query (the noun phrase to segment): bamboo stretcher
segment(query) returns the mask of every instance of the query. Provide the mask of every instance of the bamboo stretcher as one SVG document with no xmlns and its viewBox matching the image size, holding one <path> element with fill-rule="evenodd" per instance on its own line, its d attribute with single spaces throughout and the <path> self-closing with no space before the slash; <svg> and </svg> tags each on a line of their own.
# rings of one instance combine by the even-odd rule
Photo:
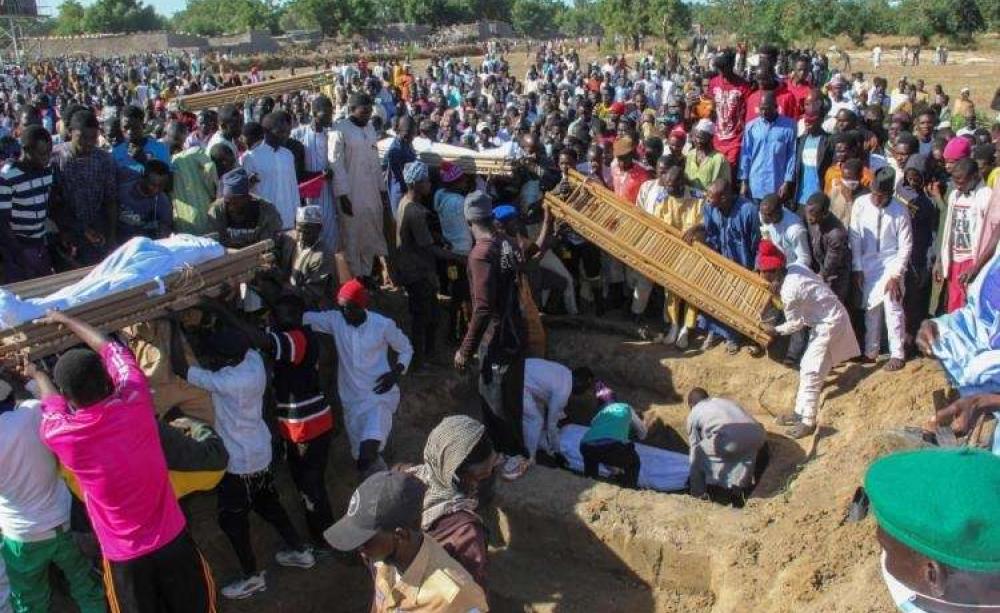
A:
<svg viewBox="0 0 1000 613">
<path fill-rule="evenodd" d="M 698 309 L 766 347 L 772 337 L 761 328 L 761 318 L 773 298 L 768 285 L 762 277 L 729 260 L 702 244 L 687 245 L 679 230 L 620 199 L 611 191 L 571 170 L 567 179 L 572 189 L 560 195 L 553 191 L 545 194 L 545 202 L 550 212 L 570 225 L 577 233 L 656 283 L 661 284 Z"/>
<path fill-rule="evenodd" d="M 514 173 L 517 162 L 512 159 L 450 145 L 443 145 L 438 147 L 437 151 L 425 149 L 416 151 L 418 159 L 430 167 L 437 168 L 444 161 L 460 165 L 465 173 L 482 175 L 488 178 L 496 176 L 511 177 Z M 384 138 L 377 143 L 380 159 L 384 160 L 393 139 L 389 138 Z"/>
<path fill-rule="evenodd" d="M 162 317 L 173 311 L 179 311 L 196 305 L 202 297 L 218 295 L 224 286 L 249 282 L 259 268 L 270 265 L 272 261 L 272 241 L 266 240 L 239 250 L 234 250 L 221 257 L 174 272 L 162 279 L 162 283 L 153 281 L 67 309 L 67 313 L 83 320 L 105 332 L 112 332 L 134 324 Z M 0 331 L 0 362 L 11 367 L 21 356 L 35 361 L 77 345 L 80 341 L 63 327 L 30 322 Z M 7 286 L 3 289 L 11 290 L 19 286 L 37 291 L 41 287 L 56 287 L 60 282 L 64 286 L 76 281 L 71 279 L 79 271 L 72 272 Z"/>
<path fill-rule="evenodd" d="M 275 96 L 307 90 L 318 90 L 322 87 L 336 82 L 336 72 L 329 70 L 278 78 L 248 85 L 244 85 L 177 97 L 174 101 L 178 110 L 192 112 L 221 106 L 225 104 L 233 104 L 267 96 Z"/>
</svg>

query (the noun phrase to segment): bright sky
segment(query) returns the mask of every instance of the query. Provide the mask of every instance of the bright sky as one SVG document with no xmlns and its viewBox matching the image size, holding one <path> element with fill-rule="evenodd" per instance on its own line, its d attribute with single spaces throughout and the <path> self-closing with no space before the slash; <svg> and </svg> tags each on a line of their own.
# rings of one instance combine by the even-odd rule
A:
<svg viewBox="0 0 1000 613">
<path fill-rule="evenodd" d="M 145 3 L 151 5 L 161 14 L 169 16 L 185 8 L 186 0 L 145 0 Z M 49 13 L 55 14 L 59 5 L 62 0 L 39 0 L 39 4 L 47 8 Z M 91 4 L 96 0 L 80 0 L 86 6 Z"/>
</svg>

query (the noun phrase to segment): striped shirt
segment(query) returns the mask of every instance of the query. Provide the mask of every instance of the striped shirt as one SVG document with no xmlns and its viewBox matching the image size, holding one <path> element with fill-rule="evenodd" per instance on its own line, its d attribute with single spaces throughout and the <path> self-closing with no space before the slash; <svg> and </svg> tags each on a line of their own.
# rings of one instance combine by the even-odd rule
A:
<svg viewBox="0 0 1000 613">
<path fill-rule="evenodd" d="M 273 382 L 279 432 L 284 439 L 297 443 L 307 442 L 333 429 L 333 415 L 320 386 L 317 367 L 319 352 L 316 334 L 308 327 L 285 330 L 268 329 L 268 333 L 272 341 L 272 355 L 274 366 Z"/>
<path fill-rule="evenodd" d="M 49 166 L 43 170 L 23 169 L 18 162 L 9 162 L 0 169 L 0 211 L 9 213 L 11 230 L 17 238 L 40 239 L 45 236 L 50 194 L 53 183 L 53 171 Z"/>
</svg>

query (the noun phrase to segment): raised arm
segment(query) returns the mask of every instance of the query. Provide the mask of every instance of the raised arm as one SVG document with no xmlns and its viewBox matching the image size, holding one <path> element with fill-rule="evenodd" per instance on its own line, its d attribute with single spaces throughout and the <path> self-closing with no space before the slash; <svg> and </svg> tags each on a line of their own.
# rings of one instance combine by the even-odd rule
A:
<svg viewBox="0 0 1000 613">
<path fill-rule="evenodd" d="M 86 345 L 96 352 L 100 352 L 101 348 L 109 341 L 108 337 L 98 329 L 85 322 L 67 314 L 61 311 L 51 310 L 46 313 L 45 317 L 41 318 L 37 323 L 60 325 L 64 326 L 83 341 Z"/>
<path fill-rule="evenodd" d="M 180 377 L 186 380 L 190 369 L 186 356 L 183 341 L 183 332 L 178 322 L 172 321 L 171 326 L 170 351 L 170 360 L 172 369 L 176 376 Z"/>
</svg>

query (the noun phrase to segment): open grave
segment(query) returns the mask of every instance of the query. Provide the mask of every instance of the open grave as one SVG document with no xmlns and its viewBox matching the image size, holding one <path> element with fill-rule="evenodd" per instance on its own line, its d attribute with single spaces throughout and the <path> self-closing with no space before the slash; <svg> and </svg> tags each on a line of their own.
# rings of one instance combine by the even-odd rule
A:
<svg viewBox="0 0 1000 613">
<path fill-rule="evenodd" d="M 837 384 L 826 387 L 818 440 L 793 441 L 783 437 L 768 413 L 792 406 L 798 375 L 771 360 L 727 355 L 723 347 L 684 352 L 614 333 L 597 321 L 585 321 L 583 325 L 549 328 L 550 357 L 569 366 L 588 365 L 644 416 L 654 445 L 677 444 L 667 426 L 683 435 L 687 410 L 682 396 L 694 385 L 741 402 L 769 431 L 771 462 L 761 484 L 743 511 L 680 495 L 628 490 L 555 469 L 535 465 L 521 481 L 499 485 L 495 502 L 482 512 L 491 532 L 490 597 L 495 611 L 611 612 L 682 611 L 883 611 L 892 608 L 880 578 L 873 522 L 844 523 L 847 506 L 870 460 L 893 447 L 892 429 L 922 421 L 932 410 L 931 394 L 946 384 L 935 362 L 911 361 L 900 374 L 851 363 L 835 370 Z M 267 525 L 253 519 L 255 545 L 261 564 L 269 568 L 269 591 L 249 601 L 222 603 L 222 611 L 365 611 L 371 583 L 363 566 L 349 558 L 324 559 L 311 571 L 284 570 L 271 563 L 279 538 Z M 391 446 L 392 462 L 419 462 L 426 434 L 446 415 L 458 412 L 476 414 L 479 405 L 470 382 L 446 367 L 405 378 Z M 188 504 L 195 533 L 220 582 L 236 574 L 236 559 L 215 522 L 214 496 L 204 496 Z M 335 515 L 341 515 L 357 482 L 342 435 L 334 443 L 328 479 Z M 278 473 L 284 501 L 296 524 L 302 525 L 300 505 L 283 468 Z M 583 421 L 589 414 L 587 406 L 570 404 L 570 419 Z"/>
</svg>

